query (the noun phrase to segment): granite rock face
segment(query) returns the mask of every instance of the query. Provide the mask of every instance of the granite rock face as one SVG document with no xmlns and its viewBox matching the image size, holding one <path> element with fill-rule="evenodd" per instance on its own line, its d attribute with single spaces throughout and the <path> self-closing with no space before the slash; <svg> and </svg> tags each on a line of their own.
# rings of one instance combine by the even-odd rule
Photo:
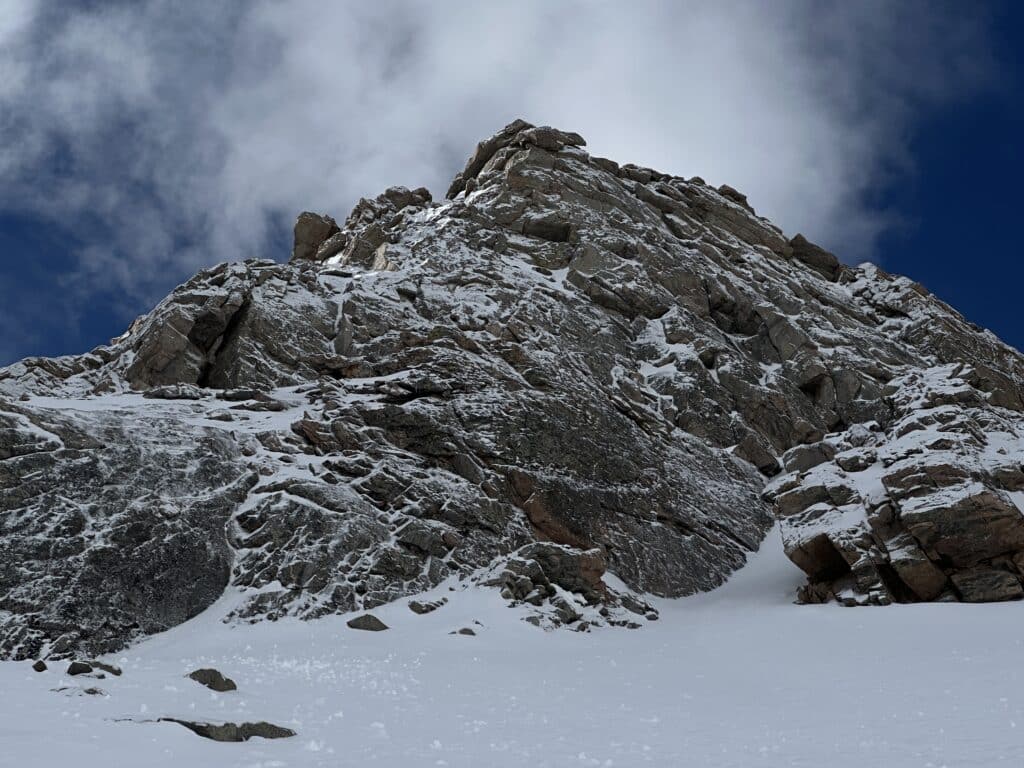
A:
<svg viewBox="0 0 1024 768">
<path fill-rule="evenodd" d="M 993 405 L 991 393 L 983 391 L 977 371 L 963 364 L 944 364 L 912 371 L 891 381 L 884 392 L 893 415 L 886 422 L 858 426 L 822 441 L 821 462 L 775 480 L 766 491 L 778 510 L 786 552 L 810 577 L 802 599 L 813 602 L 835 598 L 847 605 L 956 599 L 974 603 L 1024 598 L 1021 581 L 1024 558 L 1024 494 L 1024 453 L 1020 413 Z"/>
<path fill-rule="evenodd" d="M 805 598 L 855 602 L 1012 594 L 1011 584 L 990 570 L 1015 576 L 1019 532 L 1012 462 L 988 469 L 993 429 L 1011 456 L 1023 405 L 1020 356 L 911 282 L 868 265 L 852 269 L 799 235 L 789 240 L 736 191 L 588 155 L 580 135 L 518 121 L 481 143 L 442 201 L 399 186 L 359 203 L 341 227 L 331 217 L 304 213 L 297 223 L 292 261 L 224 264 L 196 275 L 109 345 L 75 357 L 24 360 L 0 372 L 0 657 L 104 652 L 194 616 L 231 585 L 249 596 L 233 616 L 241 621 L 365 610 L 442 583 L 491 584 L 512 600 L 552 606 L 562 624 L 580 622 L 589 608 L 615 623 L 618 611 L 649 613 L 637 592 L 676 597 L 716 587 L 757 547 L 777 510 L 789 554 L 811 577 Z M 930 400 L 921 387 L 938 375 L 956 378 L 958 394 L 919 431 L 943 432 L 950 470 L 934 469 L 934 491 L 886 470 L 888 507 L 845 478 L 908 460 L 888 457 Z M 607 571 L 627 585 L 614 590 L 601 579 Z"/>
</svg>

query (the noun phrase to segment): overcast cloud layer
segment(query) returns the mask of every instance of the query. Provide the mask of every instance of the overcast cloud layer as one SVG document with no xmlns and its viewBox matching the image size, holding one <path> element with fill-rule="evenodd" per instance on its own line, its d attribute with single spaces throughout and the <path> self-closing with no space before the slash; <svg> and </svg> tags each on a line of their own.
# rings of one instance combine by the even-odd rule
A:
<svg viewBox="0 0 1024 768">
<path fill-rule="evenodd" d="M 516 117 L 579 131 L 595 153 L 736 187 L 790 234 L 801 231 L 852 261 L 873 257 L 873 242 L 893 218 L 874 204 L 891 174 L 912 172 L 906 153 L 909 131 L 928 110 L 972 94 L 990 77 L 984 21 L 969 4 L 842 2 L 448 2 L 309 2 L 183 3 L 178 0 L 68 4 L 35 0 L 0 0 L 0 210 L 42 217 L 66 233 L 73 258 L 62 280 L 68 289 L 70 315 L 87 310 L 91 296 L 115 297 L 128 320 L 201 265 L 252 256 L 288 257 L 270 246 L 303 208 L 345 216 L 355 200 L 391 185 L 428 186 L 439 198 L 477 141 Z M 17 327 L 3 293 L 12 289 L 0 285 L 0 318 Z"/>
</svg>

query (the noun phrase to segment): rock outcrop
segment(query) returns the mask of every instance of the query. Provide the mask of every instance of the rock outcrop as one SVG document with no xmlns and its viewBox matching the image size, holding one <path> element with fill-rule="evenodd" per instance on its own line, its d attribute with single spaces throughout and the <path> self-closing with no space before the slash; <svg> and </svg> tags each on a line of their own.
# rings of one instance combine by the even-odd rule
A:
<svg viewBox="0 0 1024 768">
<path fill-rule="evenodd" d="M 0 658 L 98 654 L 195 616 L 231 585 L 249 596 L 233 617 L 242 620 L 361 611 L 441 584 L 493 584 L 513 600 L 551 605 L 561 624 L 621 621 L 618 610 L 648 615 L 639 592 L 675 597 L 715 587 L 746 560 L 778 513 L 788 553 L 810 576 L 804 598 L 867 602 L 945 597 L 993 599 L 1015 596 L 1021 515 L 1015 499 L 1017 436 L 1024 400 L 1021 356 L 912 283 L 870 265 L 849 268 L 802 236 L 787 238 L 736 191 L 588 155 L 580 135 L 518 121 L 481 143 L 440 203 L 426 191 L 395 187 L 359 203 L 343 225 L 316 213 L 299 216 L 292 261 L 224 264 L 194 276 L 111 344 L 74 358 L 28 359 L 0 371 Z M 627 585 L 613 590 L 602 578 L 607 571 Z"/>
<path fill-rule="evenodd" d="M 255 738 L 269 739 L 288 738 L 297 735 L 293 730 L 263 721 L 236 723 L 231 722 L 219 723 L 192 721 L 170 717 L 159 718 L 158 722 L 165 722 L 176 723 L 186 728 L 201 737 L 220 742 L 240 742 Z"/>
<path fill-rule="evenodd" d="M 1024 563 L 1024 521 L 1019 504 L 1024 504 L 1024 451 L 1020 414 L 991 404 L 991 397 L 979 388 L 978 372 L 962 364 L 946 364 L 912 371 L 890 382 L 884 393 L 892 414 L 887 422 L 857 426 L 818 443 L 814 467 L 803 465 L 772 483 L 765 493 L 776 500 L 787 555 L 811 577 L 801 596 L 811 602 L 835 598 L 848 605 L 950 599 L 977 602 L 1024 598 L 1020 577 Z"/>
</svg>

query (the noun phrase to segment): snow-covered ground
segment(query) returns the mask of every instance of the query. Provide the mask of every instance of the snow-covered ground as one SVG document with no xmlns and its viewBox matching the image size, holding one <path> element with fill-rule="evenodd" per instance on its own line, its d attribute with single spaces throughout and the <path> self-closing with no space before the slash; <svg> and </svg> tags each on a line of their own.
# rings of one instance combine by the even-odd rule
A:
<svg viewBox="0 0 1024 768">
<path fill-rule="evenodd" d="M 658 603 L 662 618 L 638 630 L 604 629 L 588 634 L 539 630 L 523 622 L 492 590 L 450 592 L 451 603 L 428 615 L 415 616 L 402 601 L 374 612 L 393 628 L 380 634 L 347 629 L 343 617 L 228 627 L 218 621 L 236 598 L 227 597 L 199 618 L 109 659 L 123 666 L 124 675 L 99 681 L 66 677 L 63 663 L 36 674 L 27 662 L 0 664 L 0 765 L 23 768 L 116 766 L 237 767 L 304 766 L 801 766 L 830 768 L 1024 765 L 1024 604 L 933 604 L 851 609 L 790 603 L 800 575 L 783 556 L 776 532 L 728 585 L 708 595 Z M 164 716 L 216 721 L 269 721 L 298 731 L 295 738 L 231 743 L 210 742 L 173 723 L 146 722 Z M 216 695 L 183 676 L 198 666 L 214 666 L 236 680 L 240 690 Z M 67 695 L 95 684 L 106 696 Z M 447 634 L 465 625 L 477 629 L 476 637 Z"/>
</svg>

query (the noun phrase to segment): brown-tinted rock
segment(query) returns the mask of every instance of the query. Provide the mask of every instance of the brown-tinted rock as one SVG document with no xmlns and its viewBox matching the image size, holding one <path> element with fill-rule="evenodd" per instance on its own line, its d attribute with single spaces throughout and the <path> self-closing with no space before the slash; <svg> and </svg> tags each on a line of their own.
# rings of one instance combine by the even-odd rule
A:
<svg viewBox="0 0 1024 768">
<path fill-rule="evenodd" d="M 311 260 L 318 256 L 318 251 L 325 242 L 339 230 L 334 218 L 306 211 L 300 214 L 297 219 L 294 229 L 294 242 L 292 254 L 292 261 Z"/>
<path fill-rule="evenodd" d="M 828 279 L 833 280 L 838 278 L 841 267 L 839 260 L 832 254 L 807 240 L 802 234 L 798 234 L 789 241 L 793 257 L 807 265 Z"/>
<path fill-rule="evenodd" d="M 913 594 L 913 599 L 924 601 L 934 600 L 943 592 L 948 582 L 945 573 L 932 562 L 922 551 L 910 535 L 904 533 L 886 542 L 886 547 L 889 554 L 889 560 L 900 580 Z"/>
<path fill-rule="evenodd" d="M 603 553 L 598 549 L 580 551 L 568 546 L 540 542 L 521 548 L 517 553 L 518 557 L 538 563 L 545 577 L 551 582 L 558 585 L 571 592 L 578 592 L 587 596 L 603 594 L 605 587 L 602 578 L 606 568 L 606 563 Z"/>
<path fill-rule="evenodd" d="M 779 463 L 775 456 L 769 451 L 765 441 L 753 432 L 749 432 L 736 446 L 733 451 L 735 455 L 751 463 L 763 474 L 770 477 L 776 475 L 780 469 Z"/>
<path fill-rule="evenodd" d="M 931 495 L 909 499 L 901 503 L 901 519 L 908 530 L 925 550 L 947 560 L 955 566 L 970 566 L 981 560 L 1024 549 L 1024 516 L 1005 493 L 976 483 L 971 483 L 946 489 Z"/>
</svg>

